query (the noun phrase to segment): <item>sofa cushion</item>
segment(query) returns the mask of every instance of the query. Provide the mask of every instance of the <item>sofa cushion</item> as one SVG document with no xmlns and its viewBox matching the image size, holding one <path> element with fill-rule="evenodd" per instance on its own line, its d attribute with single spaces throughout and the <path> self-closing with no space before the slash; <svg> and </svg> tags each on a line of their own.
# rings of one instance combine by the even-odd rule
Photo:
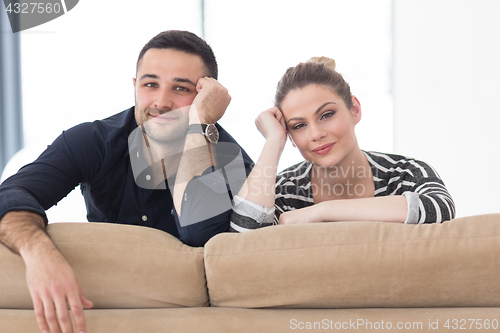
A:
<svg viewBox="0 0 500 333">
<path fill-rule="evenodd" d="M 176 238 L 164 232 L 155 229 L 137 226 L 102 223 L 54 223 L 48 225 L 47 230 L 57 246 L 73 268 L 84 293 L 94 304 L 94 308 L 147 308 L 197 306 L 208 306 L 208 299 L 203 262 L 203 248 L 194 248 L 183 244 Z M 25 280 L 25 268 L 22 259 L 0 244 L 0 308 L 32 308 L 32 303 Z"/>
<path fill-rule="evenodd" d="M 413 225 L 379 222 L 345 222 L 274 226 L 255 230 L 242 234 L 220 234 L 211 239 L 205 246 L 205 265 L 211 306 L 263 308 L 267 307 L 290 308 L 350 308 L 373 307 L 473 307 L 477 306 L 500 307 L 500 214 L 462 218 L 440 224 Z"/>
</svg>

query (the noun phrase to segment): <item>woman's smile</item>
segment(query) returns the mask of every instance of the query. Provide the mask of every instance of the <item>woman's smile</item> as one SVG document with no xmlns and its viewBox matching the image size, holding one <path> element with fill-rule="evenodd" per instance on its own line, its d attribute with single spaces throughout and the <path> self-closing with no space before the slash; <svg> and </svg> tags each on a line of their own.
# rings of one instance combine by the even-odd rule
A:
<svg viewBox="0 0 500 333">
<path fill-rule="evenodd" d="M 323 145 L 316 148 L 312 150 L 315 153 L 319 155 L 325 155 L 330 152 L 330 151 L 333 147 L 336 144 L 334 143 L 330 143 Z"/>
</svg>

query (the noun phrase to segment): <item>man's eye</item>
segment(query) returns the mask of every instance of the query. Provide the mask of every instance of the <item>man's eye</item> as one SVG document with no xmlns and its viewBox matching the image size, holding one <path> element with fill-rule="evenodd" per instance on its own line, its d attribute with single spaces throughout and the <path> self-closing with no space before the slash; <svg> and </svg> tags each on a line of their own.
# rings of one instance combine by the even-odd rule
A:
<svg viewBox="0 0 500 333">
<path fill-rule="evenodd" d="M 155 83 L 146 83 L 145 86 L 151 88 L 157 87 L 157 84 Z"/>
<path fill-rule="evenodd" d="M 178 91 L 188 92 L 190 90 L 186 88 L 181 86 L 177 86 L 175 89 Z"/>
<path fill-rule="evenodd" d="M 321 119 L 324 119 L 332 117 L 335 113 L 334 111 L 328 111 L 330 112 L 325 112 L 321 117 Z"/>
</svg>

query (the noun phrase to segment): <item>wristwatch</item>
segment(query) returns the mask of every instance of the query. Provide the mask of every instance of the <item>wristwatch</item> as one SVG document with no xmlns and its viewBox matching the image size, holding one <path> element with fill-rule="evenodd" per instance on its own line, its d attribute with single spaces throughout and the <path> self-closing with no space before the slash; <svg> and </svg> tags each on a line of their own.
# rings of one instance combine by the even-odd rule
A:
<svg viewBox="0 0 500 333">
<path fill-rule="evenodd" d="M 219 133 L 217 127 L 213 124 L 191 124 L 190 126 L 189 124 L 187 131 L 186 130 L 186 135 L 192 133 L 199 133 L 204 135 L 209 142 L 213 143 L 217 143 L 219 139 Z"/>
</svg>

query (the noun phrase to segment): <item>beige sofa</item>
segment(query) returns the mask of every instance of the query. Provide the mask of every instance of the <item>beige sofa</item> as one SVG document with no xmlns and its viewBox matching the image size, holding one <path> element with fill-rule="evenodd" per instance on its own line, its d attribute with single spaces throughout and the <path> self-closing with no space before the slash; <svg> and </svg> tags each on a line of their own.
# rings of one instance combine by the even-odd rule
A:
<svg viewBox="0 0 500 333">
<path fill-rule="evenodd" d="M 407 332 L 499 331 L 500 325 L 500 213 L 462 218 L 440 224 L 428 225 L 407 225 L 391 223 L 351 222 L 268 227 L 243 234 L 226 233 L 215 236 L 202 248 L 193 248 L 158 230 L 134 226 L 96 223 L 58 223 L 48 225 L 48 232 L 75 270 L 84 293 L 94 302 L 94 308 L 85 312 L 89 332 L 294 332 L 298 331 Z M 24 265 L 21 258 L 0 245 L 0 332 L 17 333 L 38 332 L 26 283 Z"/>
</svg>

